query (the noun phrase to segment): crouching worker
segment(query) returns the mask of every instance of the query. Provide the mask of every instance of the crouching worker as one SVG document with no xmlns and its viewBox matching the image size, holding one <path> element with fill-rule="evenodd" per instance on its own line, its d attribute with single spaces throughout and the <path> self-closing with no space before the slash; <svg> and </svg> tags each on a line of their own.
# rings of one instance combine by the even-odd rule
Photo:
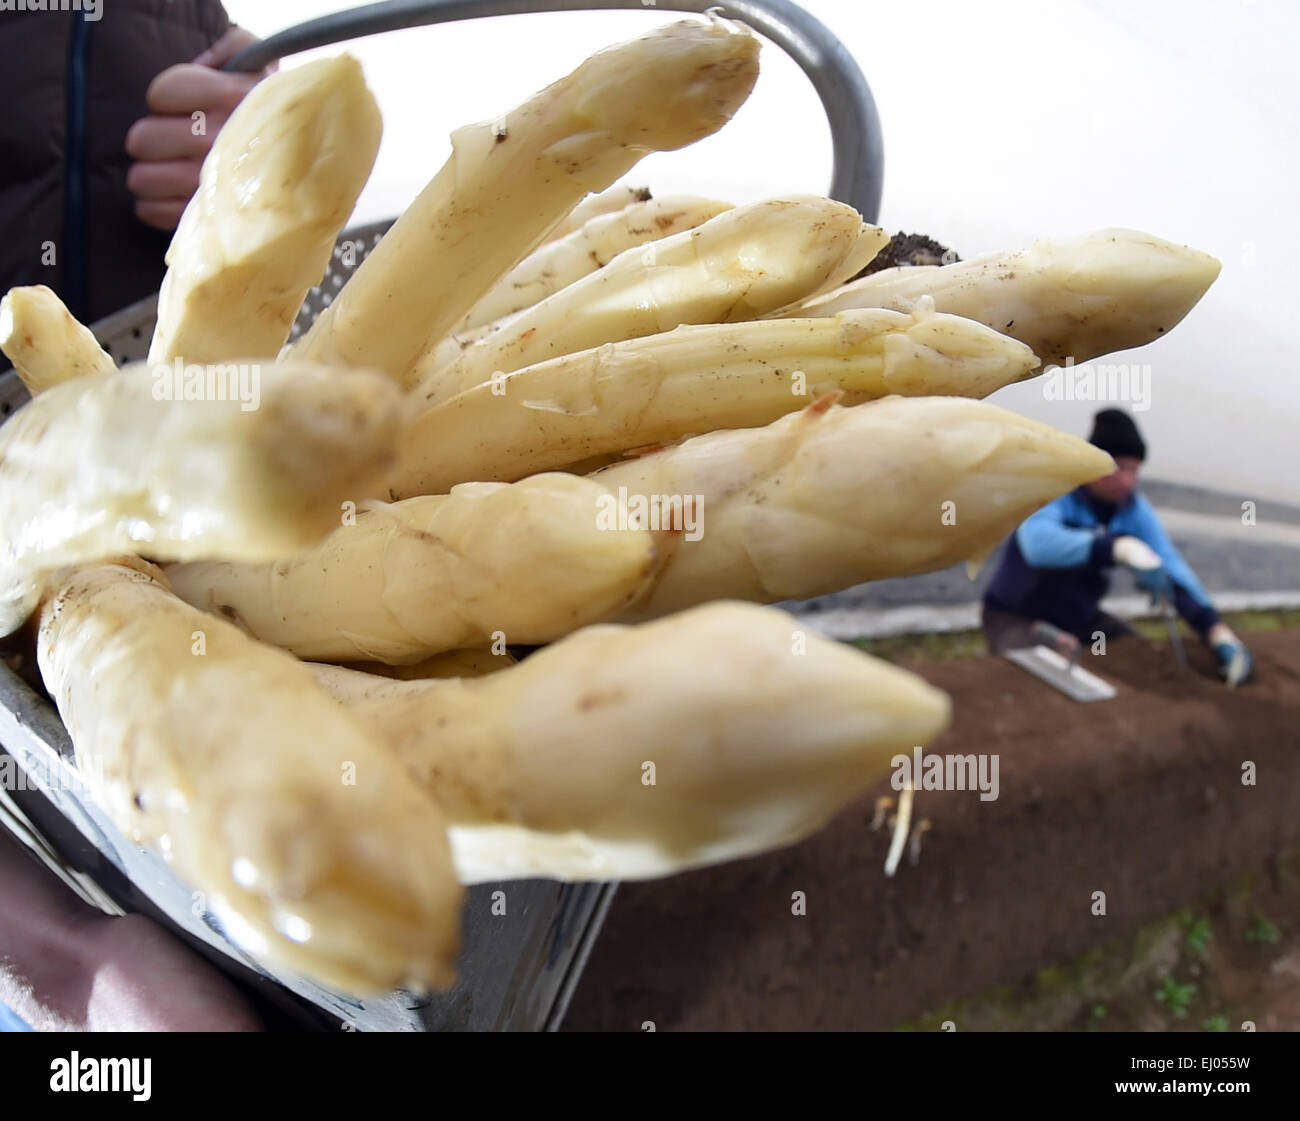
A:
<svg viewBox="0 0 1300 1121">
<path fill-rule="evenodd" d="M 1035 645 L 1034 623 L 1044 622 L 1064 633 L 1061 652 L 1068 654 L 1076 642 L 1091 644 L 1100 631 L 1109 640 L 1137 633 L 1125 622 L 1099 609 L 1100 600 L 1109 588 L 1111 568 L 1121 564 L 1134 572 L 1138 585 L 1154 598 L 1171 598 L 1178 612 L 1212 649 L 1227 685 L 1234 686 L 1249 678 L 1254 663 L 1244 645 L 1220 618 L 1194 573 L 1169 539 L 1149 502 L 1137 490 L 1137 478 L 1147 450 L 1133 419 L 1124 410 L 1108 409 L 1096 413 L 1090 442 L 1113 456 L 1117 471 L 1058 498 L 1026 519 L 1009 539 L 983 601 L 982 624 L 990 649 L 995 652 Z"/>
</svg>

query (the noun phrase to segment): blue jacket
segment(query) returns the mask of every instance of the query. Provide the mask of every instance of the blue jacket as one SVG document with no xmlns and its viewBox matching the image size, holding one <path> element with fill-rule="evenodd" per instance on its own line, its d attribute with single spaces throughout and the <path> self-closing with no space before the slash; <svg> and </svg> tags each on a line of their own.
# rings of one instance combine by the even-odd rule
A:
<svg viewBox="0 0 1300 1121">
<path fill-rule="evenodd" d="M 1053 624 L 1085 641 L 1090 639 L 1100 599 L 1109 589 L 1115 538 L 1126 535 L 1140 538 L 1160 556 L 1174 588 L 1175 605 L 1179 613 L 1202 637 L 1219 618 L 1200 582 L 1166 534 L 1149 502 L 1137 492 L 1119 507 L 1096 499 L 1083 486 L 1049 503 L 1024 521 L 1009 539 L 984 599 L 991 607 Z"/>
</svg>

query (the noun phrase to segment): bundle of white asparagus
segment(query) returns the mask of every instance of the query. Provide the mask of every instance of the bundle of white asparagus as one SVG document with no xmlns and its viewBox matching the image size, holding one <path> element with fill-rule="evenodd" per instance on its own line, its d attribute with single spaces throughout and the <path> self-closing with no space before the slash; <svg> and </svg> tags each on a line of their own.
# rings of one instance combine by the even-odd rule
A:
<svg viewBox="0 0 1300 1121">
<path fill-rule="evenodd" d="M 302 338 L 284 346 L 305 292 L 318 282 L 375 157 L 380 117 L 355 61 L 345 56 L 279 72 L 260 83 L 219 133 L 171 247 L 149 363 L 120 370 L 48 289 L 13 289 L 0 306 L 0 342 L 35 398 L 0 428 L 0 628 L 37 624 L 39 666 L 103 808 L 136 842 L 158 846 L 251 954 L 353 993 L 444 985 L 453 974 L 462 883 L 537 876 L 570 879 L 649 877 L 756 853 L 804 838 L 886 774 L 892 754 L 930 742 L 949 722 L 948 699 L 912 674 L 815 635 L 771 603 L 980 559 L 1041 504 L 1114 468 L 1102 451 L 980 399 L 1051 364 L 1142 344 L 1175 326 L 1215 278 L 1216 261 L 1145 235 L 1113 230 L 945 267 L 892 269 L 849 282 L 889 240 L 845 204 L 799 194 L 743 206 L 614 186 L 646 153 L 686 146 L 722 128 L 755 84 L 757 40 L 739 24 L 713 17 L 673 24 L 604 52 L 502 117 L 455 133 L 452 156 Z M 518 662 L 507 648 L 551 644 Z"/>
</svg>

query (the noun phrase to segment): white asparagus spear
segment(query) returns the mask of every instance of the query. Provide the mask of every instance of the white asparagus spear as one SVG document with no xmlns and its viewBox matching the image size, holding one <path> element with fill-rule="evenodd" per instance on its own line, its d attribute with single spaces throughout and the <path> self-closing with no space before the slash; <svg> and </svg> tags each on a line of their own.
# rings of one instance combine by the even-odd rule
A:
<svg viewBox="0 0 1300 1121">
<path fill-rule="evenodd" d="M 463 318 L 452 333 L 440 340 L 422 359 L 425 370 L 442 368 L 456 358 L 465 348 L 503 324 L 506 319 L 600 268 L 625 249 L 694 228 L 732 205 L 682 196 L 659 200 L 639 197 L 637 190 L 619 187 L 587 200 L 592 215 L 562 236 L 549 238 L 500 280 Z M 621 209 L 607 210 L 606 203 L 635 199 Z M 573 221 L 584 208 L 581 204 L 568 221 Z"/>
<path fill-rule="evenodd" d="M 650 152 L 677 149 L 718 131 L 747 97 L 756 78 L 758 42 L 742 25 L 719 19 L 678 22 L 593 55 L 572 72 L 497 121 L 466 126 L 452 136 L 453 154 L 293 349 L 296 357 L 344 365 L 376 366 L 403 380 L 422 351 L 432 348 L 496 282 L 529 253 L 584 194 L 610 185 Z"/>
<path fill-rule="evenodd" d="M 326 696 L 303 664 L 184 604 L 169 593 L 158 570 L 131 561 L 81 570 L 67 579 L 43 608 L 37 653 L 42 676 L 72 737 L 82 777 L 111 819 L 133 842 L 158 848 L 240 946 L 261 960 L 356 994 L 449 984 L 460 934 L 461 890 L 453 873 L 444 817 L 433 798 L 416 786 L 383 740 Z"/>
<path fill-rule="evenodd" d="M 206 561 L 172 567 L 168 574 L 178 595 L 194 605 L 235 619 L 256 637 L 312 659 L 415 662 L 437 652 L 497 641 L 532 645 L 554 640 L 575 628 L 617 612 L 639 593 L 655 563 L 655 541 L 648 531 L 604 533 L 597 525 L 598 503 L 609 496 L 602 486 L 582 477 L 556 473 L 533 476 L 516 484 L 471 483 L 456 488 L 448 495 L 419 498 L 367 510 L 309 550 L 268 566 Z"/>
<path fill-rule="evenodd" d="M 273 358 L 285 342 L 307 290 L 323 278 L 338 232 L 349 216 L 374 162 L 382 128 L 379 112 L 356 60 L 347 54 L 275 73 L 254 86 L 222 127 L 201 169 L 199 188 L 187 206 L 167 254 L 168 269 L 160 293 L 157 325 L 149 353 L 150 362 L 210 363 L 237 355 Z"/>
<path fill-rule="evenodd" d="M 1148 343 L 1175 327 L 1208 289 L 1220 271 L 1220 262 L 1207 254 L 1137 231 L 1113 228 L 1073 237 L 1037 240 L 1028 250 L 990 254 L 945 266 L 902 267 L 884 270 L 782 312 L 791 316 L 825 315 L 852 308 L 875 307 L 908 310 L 921 295 L 933 297 L 937 310 L 974 319 L 1024 342 L 1038 355 L 1042 366 L 1076 363 Z"/>
<path fill-rule="evenodd" d="M 458 331 L 443 338 L 428 351 L 423 354 L 418 362 L 421 375 L 425 380 L 433 380 L 438 372 L 454 363 L 466 349 L 506 324 L 512 316 L 505 319 Z"/>
<path fill-rule="evenodd" d="M 600 270 L 545 299 L 474 342 L 443 367 L 435 350 L 415 366 L 412 394 L 430 405 L 521 367 L 606 344 L 668 331 L 682 324 L 754 320 L 814 292 L 827 290 L 861 269 L 889 239 L 882 229 L 864 224 L 854 208 L 817 196 L 795 196 L 734 208 L 691 230 L 640 248 L 626 250 Z"/>
<path fill-rule="evenodd" d="M 697 227 L 730 208 L 732 204 L 688 196 L 673 196 L 634 203 L 617 212 L 597 214 L 565 237 L 543 244 L 506 275 L 469 311 L 453 333 L 440 341 L 423 361 L 425 370 L 436 370 L 450 363 L 467 347 L 502 325 L 504 321 L 606 265 L 622 251 Z"/>
<path fill-rule="evenodd" d="M 809 632 L 799 621 L 775 609 L 728 603 L 707 605 L 640 627 L 591 626 L 496 674 L 468 681 L 395 682 L 331 667 L 317 667 L 318 678 L 363 724 L 390 742 L 413 776 L 438 799 L 448 816 L 455 866 L 464 883 L 539 876 L 568 880 L 646 878 L 761 852 L 805 838 L 887 773 L 893 755 L 931 741 L 949 723 L 948 697 L 907 672 Z"/>
<path fill-rule="evenodd" d="M 0 346 L 32 396 L 59 383 L 89 374 L 113 373 L 117 366 L 88 329 L 76 320 L 56 294 L 44 285 L 12 288 L 0 302 Z"/>
<path fill-rule="evenodd" d="M 732 598 L 768 602 L 812 597 L 871 580 L 934 571 L 987 553 L 1038 507 L 1076 486 L 1114 471 L 1112 457 L 1084 441 L 987 403 L 954 397 L 890 398 L 849 408 L 834 406 L 832 395 L 800 411 L 762 428 L 712 433 L 588 476 L 613 491 L 620 502 L 605 513 L 606 522 L 684 531 L 664 538 L 660 574 L 622 619 L 629 621 L 660 616 L 707 600 Z"/>
<path fill-rule="evenodd" d="M 684 326 L 670 332 L 572 354 L 516 371 L 498 383 L 483 383 L 423 412 L 402 431 L 400 465 L 392 486 L 394 494 L 440 493 L 465 480 L 515 480 L 537 471 L 571 468 L 577 461 L 715 430 L 762 426 L 834 389 L 845 390 L 844 404 L 852 405 L 891 394 L 985 396 L 1022 377 L 1038 363 L 1030 348 L 969 319 L 918 310 L 912 315 L 872 308 L 820 319 L 778 319 L 727 325 Z"/>
<path fill-rule="evenodd" d="M 625 250 L 696 228 L 732 207 L 729 203 L 690 196 L 669 196 L 632 204 L 614 213 L 596 215 L 566 236 L 539 247 L 497 283 L 464 317 L 456 329 L 457 335 L 484 326 L 524 310 L 599 269 Z"/>
<path fill-rule="evenodd" d="M 541 244 L 546 245 L 564 238 L 594 218 L 616 212 L 634 203 L 650 201 L 653 196 L 650 188 L 616 184 L 608 189 L 588 195 L 551 229 Z"/>
<path fill-rule="evenodd" d="M 341 522 L 342 504 L 384 493 L 402 410 L 400 394 L 383 375 L 318 367 L 235 362 L 191 369 L 176 383 L 172 369 L 135 364 L 113 373 L 88 375 L 47 389 L 0 427 L 0 635 L 18 628 L 30 613 L 42 589 L 41 571 L 131 551 L 169 560 L 214 555 L 260 560 L 289 555 L 316 541 Z M 208 399 L 183 400 L 189 388 Z"/>
</svg>

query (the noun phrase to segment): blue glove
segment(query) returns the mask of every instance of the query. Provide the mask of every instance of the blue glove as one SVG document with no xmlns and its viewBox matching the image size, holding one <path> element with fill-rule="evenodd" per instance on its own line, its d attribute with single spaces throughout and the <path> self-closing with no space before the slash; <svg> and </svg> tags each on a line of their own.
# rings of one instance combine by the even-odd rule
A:
<svg viewBox="0 0 1300 1121">
<path fill-rule="evenodd" d="M 1239 642 L 1224 641 L 1214 645 L 1214 652 L 1219 665 L 1219 672 L 1229 687 L 1234 687 L 1248 680 L 1253 673 L 1253 659 L 1246 647 Z"/>
<path fill-rule="evenodd" d="M 1165 568 L 1160 567 L 1153 569 L 1135 571 L 1135 578 L 1138 586 L 1151 595 L 1153 604 L 1162 599 L 1173 603 L 1173 584 Z"/>
</svg>

